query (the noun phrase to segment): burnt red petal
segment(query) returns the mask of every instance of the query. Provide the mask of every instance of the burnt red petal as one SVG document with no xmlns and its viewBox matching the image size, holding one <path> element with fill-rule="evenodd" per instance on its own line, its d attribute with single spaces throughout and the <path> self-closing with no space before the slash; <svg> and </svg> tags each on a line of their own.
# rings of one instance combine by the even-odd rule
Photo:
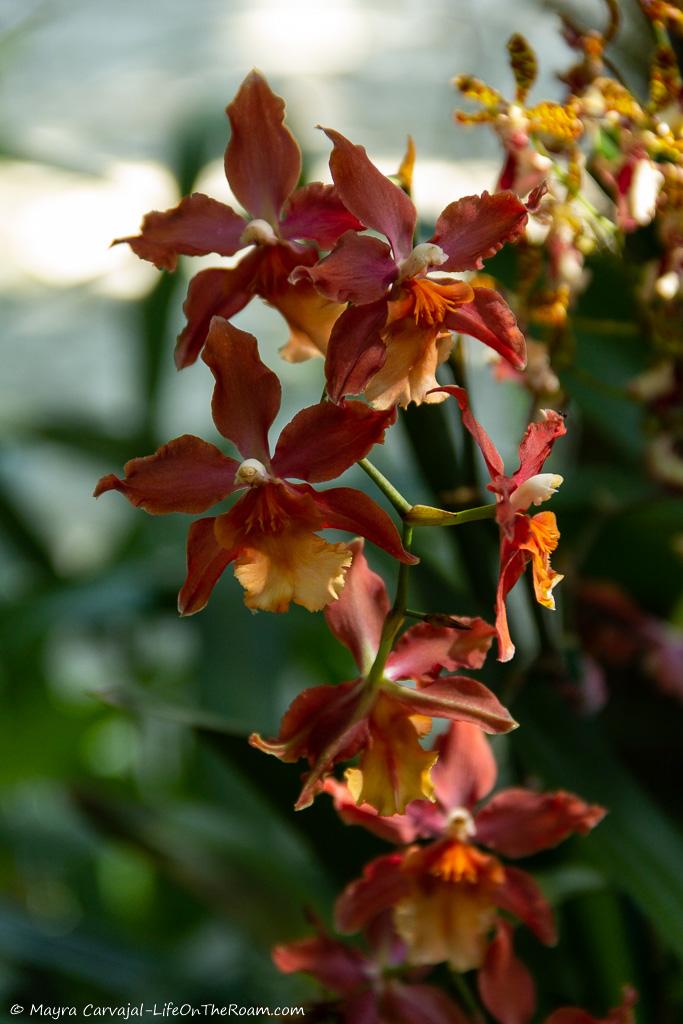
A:
<svg viewBox="0 0 683 1024">
<path fill-rule="evenodd" d="M 312 267 L 298 266 L 290 278 L 295 283 L 302 280 L 310 280 L 320 292 L 328 298 L 340 302 L 352 302 L 359 305 L 375 302 L 385 296 L 389 287 L 398 275 L 398 269 L 387 245 L 379 239 L 347 232 L 340 240 L 334 250 Z"/>
<path fill-rule="evenodd" d="M 524 337 L 517 324 L 514 314 L 500 294 L 492 288 L 474 287 L 474 299 L 448 315 L 445 322 L 447 327 L 454 331 L 466 334 L 479 340 L 497 352 L 516 369 L 521 370 L 526 367 L 526 345 Z"/>
<path fill-rule="evenodd" d="M 537 884 L 529 874 L 516 868 L 505 866 L 505 880 L 496 891 L 495 899 L 498 906 L 516 917 L 528 927 L 540 941 L 547 945 L 553 945 L 557 940 L 554 918 L 550 905 Z"/>
<path fill-rule="evenodd" d="M 609 1011 L 606 1017 L 598 1019 L 579 1008 L 563 1008 L 556 1011 L 547 1018 L 544 1024 L 634 1024 L 635 1019 L 633 1009 L 639 999 L 637 993 L 632 987 L 627 985 L 622 989 L 622 1002 L 620 1006 Z"/>
<path fill-rule="evenodd" d="M 494 787 L 497 776 L 497 765 L 489 742 L 480 727 L 466 722 L 458 721 L 451 724 L 447 732 L 439 737 L 435 746 L 440 755 L 432 772 L 436 798 L 447 812 L 460 807 L 471 809 Z"/>
<path fill-rule="evenodd" d="M 350 825 L 358 825 L 385 841 L 398 845 L 404 845 L 413 841 L 418 835 L 414 822 L 405 813 L 386 816 L 379 815 L 375 808 L 365 803 L 358 805 L 350 793 L 346 785 L 329 776 L 325 781 L 322 789 L 333 798 L 335 811 L 344 823 Z"/>
<path fill-rule="evenodd" d="M 331 938 L 323 933 L 315 936 L 276 946 L 272 952 L 272 958 L 277 968 L 284 973 L 305 972 L 313 977 L 326 988 L 340 994 L 346 994 L 354 991 L 367 980 L 367 960 L 359 951 Z"/>
<path fill-rule="evenodd" d="M 361 395 L 371 378 L 382 368 L 386 359 L 387 350 L 381 334 L 387 318 L 388 304 L 384 298 L 379 301 L 361 306 L 351 306 L 338 318 L 331 332 L 325 366 L 328 396 L 336 403 L 346 395 Z"/>
<path fill-rule="evenodd" d="M 574 833 L 585 835 L 601 821 L 607 811 L 603 807 L 588 804 L 573 794 L 563 791 L 542 794 L 515 787 L 497 793 L 479 813 L 476 818 L 477 840 L 508 857 L 524 857 L 557 845 Z"/>
<path fill-rule="evenodd" d="M 365 867 L 362 877 L 349 884 L 340 895 L 335 905 L 335 926 L 341 933 L 352 933 L 357 931 L 383 911 L 393 906 L 409 893 L 411 884 L 407 876 L 401 869 L 403 854 L 393 853 L 373 860 Z"/>
<path fill-rule="evenodd" d="M 496 595 L 496 618 L 495 623 L 498 646 L 498 661 L 507 662 L 514 656 L 515 648 L 510 635 L 507 617 L 506 600 L 508 594 L 516 584 L 524 571 L 529 557 L 526 552 L 517 548 L 514 542 L 503 536 L 501 541 L 500 569 Z"/>
<path fill-rule="evenodd" d="M 284 124 L 285 106 L 283 99 L 273 93 L 263 75 L 253 70 L 244 80 L 235 98 L 226 109 L 231 125 L 232 133 L 225 155 L 225 171 L 233 193 L 253 218 L 263 219 L 276 226 L 282 207 L 297 185 L 301 172 L 301 155 L 299 147 L 291 132 Z"/>
<path fill-rule="evenodd" d="M 331 129 L 323 129 L 334 145 L 330 160 L 330 170 L 340 196 L 346 207 L 367 226 L 384 234 L 391 243 L 395 259 L 399 261 L 411 253 L 416 222 L 416 210 L 408 195 L 379 171 L 369 159 L 364 147 L 353 144 L 341 134 Z"/>
<path fill-rule="evenodd" d="M 178 609 L 180 614 L 186 616 L 192 615 L 204 608 L 216 583 L 230 562 L 234 559 L 236 552 L 228 550 L 217 543 L 214 532 L 215 516 L 194 522 L 189 530 L 187 546 L 187 576 L 178 596 Z"/>
<path fill-rule="evenodd" d="M 449 676 L 440 678 L 428 686 L 416 690 L 399 684 L 387 683 L 385 691 L 415 714 L 475 724 L 488 733 L 505 733 L 516 727 L 514 719 L 489 689 L 477 681 L 465 676 Z"/>
<path fill-rule="evenodd" d="M 314 240 L 321 249 L 331 249 L 345 232 L 363 230 L 364 226 L 354 215 L 347 210 L 334 186 L 315 182 L 296 189 L 287 204 L 280 226 L 282 236 L 287 239 Z"/>
<path fill-rule="evenodd" d="M 257 342 L 253 335 L 238 329 L 222 318 L 216 317 L 212 320 L 202 358 L 213 372 L 215 383 L 212 402 L 213 419 L 219 431 L 234 443 L 244 458 L 254 458 L 269 463 L 268 431 L 279 410 L 281 398 L 281 387 L 277 376 L 260 359 Z"/>
<path fill-rule="evenodd" d="M 480 270 L 483 266 L 483 261 L 498 252 L 506 242 L 514 240 L 521 235 L 527 220 L 527 208 L 512 191 L 489 193 L 464 197 L 448 205 L 439 216 L 431 242 L 440 246 L 449 257 L 440 269 L 450 271 Z"/>
<path fill-rule="evenodd" d="M 273 469 L 280 477 L 297 478 L 311 482 L 321 482 L 336 478 L 357 461 L 365 457 L 375 444 L 383 443 L 385 430 L 396 420 L 395 410 L 375 411 L 360 401 L 350 401 L 339 405 L 323 402 L 300 411 L 282 431 L 273 458 Z"/>
<path fill-rule="evenodd" d="M 555 441 L 566 433 L 566 427 L 564 417 L 559 413 L 553 410 L 544 410 L 544 418 L 537 422 L 529 423 L 519 448 L 519 467 L 513 476 L 514 484 L 518 486 L 531 477 L 539 473 L 552 450 Z"/>
<path fill-rule="evenodd" d="M 245 220 L 228 206 L 200 193 L 195 193 L 182 199 L 178 206 L 163 212 L 153 211 L 146 215 L 142 223 L 140 235 L 117 239 L 112 244 L 128 243 L 137 256 L 153 263 L 160 269 L 175 271 L 178 255 L 205 255 L 211 253 L 227 256 L 234 254 L 240 247 L 240 237 L 245 227 Z"/>
<path fill-rule="evenodd" d="M 118 490 L 135 506 L 157 515 L 175 512 L 196 513 L 204 512 L 229 495 L 234 489 L 234 480 L 238 463 L 222 454 L 215 446 L 191 435 L 183 435 L 162 446 L 152 455 L 131 460 L 124 467 L 125 479 L 122 480 L 111 474 L 102 478 L 98 483 L 94 493 L 95 498 L 109 490 Z"/>
<path fill-rule="evenodd" d="M 465 389 L 454 385 L 449 385 L 434 390 L 445 392 L 455 398 L 460 408 L 463 424 L 473 437 L 483 456 L 489 475 L 492 479 L 504 473 L 504 465 L 500 454 L 487 433 L 475 418 L 472 412 L 468 395 Z"/>
<path fill-rule="evenodd" d="M 254 283 L 264 254 L 258 249 L 244 257 L 234 269 L 208 269 L 199 273 L 191 280 L 183 309 L 188 322 L 176 341 L 175 360 L 177 368 L 182 369 L 194 363 L 201 351 L 206 339 L 211 321 L 215 315 L 229 319 L 247 305 L 254 293 Z"/>
<path fill-rule="evenodd" d="M 328 626 L 335 637 L 350 650 L 359 668 L 364 672 L 368 670 L 378 651 L 383 624 L 390 607 L 390 603 L 385 584 L 381 577 L 370 569 L 363 552 L 364 543 L 362 539 L 356 539 L 348 546 L 353 554 L 353 561 L 347 572 L 341 596 L 326 606 L 324 613 Z"/>
<path fill-rule="evenodd" d="M 388 514 L 363 492 L 350 488 L 335 488 L 320 492 L 316 492 L 314 496 L 316 504 L 323 515 L 323 528 L 343 530 L 362 536 L 386 551 L 395 558 L 407 564 L 417 564 L 420 560 L 404 549 L 397 529 Z"/>
<path fill-rule="evenodd" d="M 471 1024 L 471 1019 L 441 990 L 433 986 L 425 984 L 409 984 L 394 979 L 385 989 L 381 998 L 380 1007 L 383 1015 L 377 1018 L 377 1024 L 382 1024 L 383 1021 L 390 1021 L 394 1024 Z"/>
<path fill-rule="evenodd" d="M 531 974 L 523 963 L 514 954 L 511 924 L 499 920 L 496 934 L 488 948 L 485 959 L 477 978 L 479 991 L 483 1004 L 499 1024 L 529 1024 L 533 1017 L 536 1005 L 535 987 Z"/>
<path fill-rule="evenodd" d="M 420 623 L 409 628 L 401 637 L 387 660 L 387 676 L 392 679 L 409 679 L 420 680 L 425 677 L 424 681 L 429 684 L 442 668 L 453 670 L 460 666 L 451 659 L 450 654 L 453 644 L 455 630 L 445 627 L 439 627 L 426 623 Z"/>
</svg>

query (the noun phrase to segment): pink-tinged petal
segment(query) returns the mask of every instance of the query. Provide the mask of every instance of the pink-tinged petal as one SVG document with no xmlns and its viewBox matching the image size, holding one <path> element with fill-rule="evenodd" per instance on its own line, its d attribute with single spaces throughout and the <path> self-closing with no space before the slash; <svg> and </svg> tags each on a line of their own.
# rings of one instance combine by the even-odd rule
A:
<svg viewBox="0 0 683 1024">
<path fill-rule="evenodd" d="M 556 439 L 567 433 L 564 417 L 559 413 L 553 410 L 544 410 L 544 418 L 537 422 L 533 422 L 528 425 L 519 448 L 519 467 L 512 478 L 516 486 L 520 484 L 539 473 L 550 454 Z"/>
<path fill-rule="evenodd" d="M 471 809 L 494 787 L 497 776 L 497 765 L 490 745 L 480 726 L 458 721 L 451 724 L 447 732 L 438 737 L 436 747 L 440 754 L 432 774 L 436 798 L 444 810 L 448 812 L 461 807 Z"/>
<path fill-rule="evenodd" d="M 291 132 L 285 125 L 285 104 L 282 98 L 274 94 L 263 76 L 256 71 L 251 71 L 244 80 L 235 98 L 227 108 L 226 112 L 230 120 L 232 133 L 225 155 L 225 171 L 234 195 L 253 218 L 263 219 L 276 226 L 282 207 L 296 187 L 301 173 L 301 155 L 299 147 Z"/>
<path fill-rule="evenodd" d="M 492 288 L 474 287 L 474 301 L 461 306 L 446 317 L 445 324 L 450 330 L 463 333 L 479 340 L 497 352 L 517 370 L 523 370 L 526 365 L 526 345 L 524 337 L 517 324 L 514 314 L 500 294 Z"/>
<path fill-rule="evenodd" d="M 178 609 L 180 614 L 186 616 L 192 615 L 204 608 L 216 583 L 229 563 L 234 559 L 236 552 L 230 551 L 218 544 L 214 532 L 215 516 L 197 521 L 191 525 L 188 536 L 187 549 L 187 575 L 178 597 Z"/>
<path fill-rule="evenodd" d="M 370 862 L 364 869 L 362 877 L 349 884 L 338 898 L 335 907 L 335 926 L 341 933 L 353 933 L 364 927 L 378 915 L 393 906 L 410 893 L 411 883 L 408 877 L 402 870 L 403 854 L 393 853 L 378 858 Z"/>
<path fill-rule="evenodd" d="M 234 254 L 240 247 L 240 237 L 245 227 L 245 220 L 228 206 L 200 193 L 195 193 L 182 199 L 177 207 L 163 212 L 154 211 L 146 215 L 142 223 L 140 235 L 116 239 L 111 245 L 128 243 L 137 256 L 153 263 L 160 269 L 175 271 L 178 255 L 205 255 L 211 253 L 227 256 Z"/>
<path fill-rule="evenodd" d="M 395 980 L 387 987 L 379 1005 L 382 1013 L 380 1021 L 395 1024 L 470 1024 L 470 1020 L 456 1004 L 442 991 L 430 985 L 422 984 L 409 984 Z"/>
<path fill-rule="evenodd" d="M 231 269 L 208 269 L 199 273 L 191 280 L 183 307 L 187 323 L 177 340 L 175 358 L 177 368 L 182 369 L 194 363 L 201 351 L 206 339 L 212 318 L 218 316 L 229 319 L 246 306 L 254 294 L 254 284 L 263 256 L 262 249 L 257 249 L 241 260 L 237 266 Z"/>
<path fill-rule="evenodd" d="M 387 552 L 393 557 L 407 564 L 417 564 L 419 559 L 404 549 L 399 533 L 390 517 L 368 496 L 362 492 L 352 488 L 335 488 L 320 492 L 316 492 L 314 496 L 316 504 L 323 515 L 323 528 L 343 530 L 362 536 Z"/>
<path fill-rule="evenodd" d="M 315 936 L 276 946 L 272 952 L 272 958 L 277 968 L 284 974 L 304 972 L 310 975 L 326 988 L 341 994 L 353 993 L 359 986 L 367 981 L 367 960 L 359 951 L 322 933 Z"/>
<path fill-rule="evenodd" d="M 255 458 L 269 464 L 268 431 L 279 410 L 281 398 L 281 387 L 277 376 L 260 359 L 257 342 L 253 335 L 238 329 L 222 318 L 216 316 L 211 323 L 202 358 L 214 374 L 215 384 L 212 400 L 212 415 L 217 428 L 223 435 L 234 443 L 244 458 Z"/>
<path fill-rule="evenodd" d="M 496 631 L 482 619 L 466 619 L 461 617 L 456 619 L 465 627 L 460 629 L 423 623 L 410 627 L 401 637 L 387 661 L 387 676 L 392 679 L 410 679 L 430 683 L 442 668 L 451 671 L 461 668 L 481 668 Z"/>
<path fill-rule="evenodd" d="M 511 925 L 507 922 L 499 921 L 496 934 L 488 948 L 484 962 L 478 974 L 478 988 L 484 1006 L 499 1024 L 529 1024 L 533 1017 L 536 1004 L 535 986 L 530 972 L 514 953 Z"/>
<path fill-rule="evenodd" d="M 546 1019 L 545 1024 L 634 1024 L 635 1019 L 633 1010 L 638 998 L 636 991 L 630 986 L 624 986 L 622 1001 L 620 1006 L 609 1011 L 606 1017 L 599 1019 L 578 1008 L 563 1008 L 556 1011 Z"/>
<path fill-rule="evenodd" d="M 517 918 L 529 928 L 540 941 L 547 945 L 554 945 L 557 940 L 556 929 L 552 909 L 536 882 L 529 874 L 514 867 L 505 866 L 505 880 L 496 891 L 495 897 L 497 905 Z"/>
<path fill-rule="evenodd" d="M 300 411 L 282 431 L 273 458 L 273 469 L 280 477 L 301 479 L 311 482 L 322 482 L 336 478 L 356 462 L 366 456 L 375 444 L 383 443 L 385 430 L 396 420 L 395 410 L 377 412 L 360 401 L 350 401 L 339 405 L 329 402 L 323 402 Z"/>
<path fill-rule="evenodd" d="M 354 232 L 347 232 L 340 240 L 333 251 L 313 266 L 298 266 L 290 277 L 293 284 L 305 280 L 312 282 L 317 289 L 329 299 L 340 302 L 352 302 L 358 306 L 375 302 L 385 296 L 389 287 L 399 273 L 386 243 L 374 237 L 358 235 Z"/>
<path fill-rule="evenodd" d="M 386 359 L 387 349 L 381 333 L 387 319 L 388 303 L 382 298 L 380 301 L 359 306 L 350 306 L 337 320 L 331 333 L 326 357 L 325 370 L 328 395 L 334 402 L 338 402 L 346 395 L 358 395 L 363 393 L 369 381 L 382 367 Z"/>
<path fill-rule="evenodd" d="M 296 189 L 287 204 L 280 225 L 281 234 L 284 238 L 315 241 L 321 249 L 331 249 L 342 235 L 348 231 L 362 231 L 365 227 L 355 216 L 346 209 L 334 186 L 315 182 Z"/>
<path fill-rule="evenodd" d="M 508 857 L 525 857 L 544 849 L 556 846 L 574 832 L 585 835 L 600 822 L 607 811 L 600 806 L 587 804 L 578 797 L 565 791 L 542 794 L 516 787 L 502 791 L 494 796 L 476 817 L 477 841 Z"/>
<path fill-rule="evenodd" d="M 162 446 L 152 455 L 131 460 L 124 467 L 125 479 L 121 480 L 112 474 L 101 478 L 94 492 L 95 498 L 110 490 L 118 490 L 135 506 L 157 515 L 175 512 L 202 513 L 229 495 L 235 488 L 234 479 L 238 465 L 236 461 L 223 455 L 215 446 L 191 435 L 184 435 Z"/>
<path fill-rule="evenodd" d="M 469 401 L 469 397 L 465 389 L 454 385 L 450 385 L 436 389 L 455 398 L 460 408 L 463 424 L 473 437 L 484 458 L 489 475 L 493 479 L 504 473 L 504 465 L 500 454 L 487 433 L 473 415 Z"/>
<path fill-rule="evenodd" d="M 517 723 L 489 689 L 477 681 L 465 676 L 446 676 L 423 688 L 414 690 L 408 687 L 393 683 L 385 683 L 385 692 L 416 714 L 456 721 L 470 722 L 489 733 L 505 733 L 516 727 Z"/>
<path fill-rule="evenodd" d="M 464 197 L 448 205 L 439 216 L 431 242 L 440 246 L 449 257 L 440 269 L 448 271 L 482 270 L 483 261 L 498 252 L 506 242 L 516 240 L 524 229 L 527 219 L 527 208 L 512 191 L 491 194 L 487 193 Z"/>
<path fill-rule="evenodd" d="M 360 670 L 364 673 L 368 671 L 378 651 L 383 624 L 390 607 L 389 597 L 384 582 L 381 577 L 370 569 L 363 552 L 364 544 L 363 539 L 356 539 L 348 546 L 354 557 L 346 575 L 344 588 L 340 597 L 326 607 L 324 613 L 328 626 L 335 637 L 350 650 Z"/>
<path fill-rule="evenodd" d="M 364 147 L 353 144 L 339 133 L 331 129 L 323 129 L 334 145 L 330 160 L 330 170 L 340 196 L 346 207 L 366 225 L 383 234 L 389 239 L 397 262 L 406 257 L 412 250 L 414 233 L 417 219 L 415 207 L 407 194 L 379 171 L 369 159 Z"/>
<path fill-rule="evenodd" d="M 510 636 L 507 616 L 506 597 L 516 584 L 523 573 L 529 557 L 526 552 L 517 548 L 514 542 L 504 537 L 501 540 L 500 570 L 496 594 L 496 618 L 495 622 L 498 646 L 498 661 L 505 662 L 511 660 L 515 652 L 515 646 Z"/>
<path fill-rule="evenodd" d="M 414 841 L 418 833 L 412 820 L 405 814 L 386 816 L 379 815 L 375 808 L 365 803 L 357 804 L 346 785 L 329 776 L 324 782 L 323 791 L 329 794 L 333 799 L 335 811 L 345 824 L 360 826 L 385 841 L 399 845 L 404 845 Z"/>
</svg>

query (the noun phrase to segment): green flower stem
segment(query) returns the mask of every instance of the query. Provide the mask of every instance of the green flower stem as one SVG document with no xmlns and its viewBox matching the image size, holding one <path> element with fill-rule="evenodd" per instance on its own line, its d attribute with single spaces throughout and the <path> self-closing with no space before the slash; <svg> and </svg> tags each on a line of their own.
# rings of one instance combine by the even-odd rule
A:
<svg viewBox="0 0 683 1024">
<path fill-rule="evenodd" d="M 475 507 L 457 512 L 451 512 L 430 506 L 419 505 L 413 506 L 405 516 L 405 522 L 412 526 L 457 526 L 464 523 L 495 518 L 497 506 L 494 502 L 485 505 Z"/>
<path fill-rule="evenodd" d="M 450 973 L 461 1000 L 467 1012 L 472 1015 L 473 1024 L 485 1024 L 486 1019 L 478 1002 L 467 981 L 463 975 L 454 970 Z"/>
<path fill-rule="evenodd" d="M 383 679 L 387 659 L 392 649 L 399 631 L 405 619 L 408 595 L 409 565 L 401 562 L 399 569 L 395 599 L 393 605 L 386 618 L 383 627 L 378 651 L 367 678 L 368 689 L 373 689 L 380 684 Z M 413 531 L 411 526 L 406 523 L 403 528 L 403 545 L 406 550 L 410 551 Z"/>
<path fill-rule="evenodd" d="M 383 493 L 402 517 L 413 507 L 410 504 L 390 482 L 366 457 L 357 463 Z"/>
</svg>

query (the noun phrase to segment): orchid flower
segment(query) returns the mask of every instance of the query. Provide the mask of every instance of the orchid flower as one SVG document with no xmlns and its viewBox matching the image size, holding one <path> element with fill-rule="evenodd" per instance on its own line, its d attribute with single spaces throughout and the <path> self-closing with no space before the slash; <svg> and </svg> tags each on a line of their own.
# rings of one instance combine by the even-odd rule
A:
<svg viewBox="0 0 683 1024">
<path fill-rule="evenodd" d="M 284 101 L 272 92 L 265 79 L 254 70 L 245 79 L 227 111 L 232 131 L 225 155 L 225 173 L 233 194 L 249 214 L 246 218 L 223 203 L 198 192 L 186 197 L 174 209 L 146 214 L 139 236 L 117 239 L 114 244 L 126 242 L 137 255 L 162 269 L 174 271 L 179 255 L 232 255 L 248 246 L 250 250 L 232 269 L 206 269 L 192 279 L 184 307 L 187 323 L 179 337 L 176 352 L 178 369 L 193 363 L 201 352 L 213 315 L 231 318 L 257 294 L 280 311 L 290 327 L 290 339 L 281 354 L 292 362 L 324 353 L 331 328 L 343 306 L 327 301 L 308 283 L 288 284 L 289 273 L 298 265 L 317 262 L 319 248 L 328 250 L 345 231 L 364 227 L 345 209 L 334 187 L 315 182 L 297 189 L 302 167 L 300 147 L 284 122 Z"/>
<path fill-rule="evenodd" d="M 487 433 L 473 416 L 466 391 L 458 386 L 445 386 L 438 390 L 455 398 L 461 410 L 463 424 L 472 435 L 482 453 L 490 478 L 487 488 L 497 496 L 497 518 L 501 531 L 499 579 L 496 596 L 496 627 L 499 649 L 499 661 L 511 660 L 515 650 L 509 632 L 505 602 L 507 595 L 518 581 L 527 565 L 531 561 L 536 600 L 545 607 L 554 609 L 553 588 L 564 578 L 550 566 L 550 556 L 555 550 L 560 536 L 553 512 L 542 512 L 530 517 L 526 512 L 532 504 L 536 506 L 551 498 L 564 481 L 559 474 L 539 473 L 550 454 L 555 440 L 566 433 L 564 416 L 552 410 L 543 410 L 543 419 L 528 426 L 519 448 L 519 467 L 512 476 L 505 475 L 502 458 Z"/>
<path fill-rule="evenodd" d="M 287 763 L 305 758 L 311 767 L 296 805 L 298 810 L 309 805 L 336 764 L 360 755 L 359 767 L 349 769 L 347 776 L 354 800 L 372 805 L 383 815 L 399 814 L 415 798 L 434 799 L 431 773 L 438 753 L 424 750 L 418 739 L 430 730 L 433 718 L 473 722 L 492 733 L 507 732 L 517 724 L 488 688 L 466 675 L 439 676 L 440 669 L 480 668 L 492 640 L 493 629 L 481 619 L 459 619 L 462 630 L 421 623 L 406 630 L 387 659 L 380 679 L 373 680 L 373 668 L 390 603 L 383 580 L 368 567 L 361 540 L 352 542 L 353 559 L 341 598 L 326 609 L 325 616 L 331 631 L 351 652 L 361 675 L 352 681 L 309 688 L 297 697 L 283 718 L 278 737 L 269 741 L 254 733 L 251 744 Z M 415 686 L 403 685 L 400 680 L 413 680 Z"/>
<path fill-rule="evenodd" d="M 110 474 L 99 481 L 94 496 L 118 489 L 131 503 L 155 515 L 175 512 L 202 513 L 238 490 L 244 493 L 228 512 L 196 521 L 190 528 L 187 551 L 188 574 L 179 596 L 180 614 L 193 614 L 204 607 L 218 578 L 232 561 L 235 565 L 235 576 L 244 588 L 248 608 L 284 612 L 292 601 L 314 612 L 340 596 L 352 553 L 344 543 L 330 543 L 317 536 L 326 527 L 362 534 L 401 561 L 417 561 L 402 546 L 398 532 L 388 515 L 363 493 L 347 487 L 316 491 L 310 484 L 333 479 L 366 454 L 375 443 L 381 442 L 393 416 L 373 411 L 361 402 L 323 403 L 301 410 L 283 430 L 271 458 L 267 434 L 280 408 L 281 387 L 277 376 L 260 360 L 256 339 L 217 316 L 212 322 L 203 357 L 216 379 L 211 408 L 218 431 L 233 443 L 242 455 L 242 462 L 222 454 L 217 447 L 189 434 L 175 439 L 150 456 L 134 459 L 125 466 L 124 480 Z"/>
<path fill-rule="evenodd" d="M 499 292 L 448 277 L 430 277 L 432 270 L 455 272 L 482 269 L 483 261 L 522 233 L 529 209 L 511 192 L 466 197 L 448 205 L 439 216 L 431 239 L 414 246 L 417 212 L 409 196 L 371 163 L 364 148 L 353 144 L 335 130 L 324 129 L 334 146 L 329 165 L 341 201 L 357 219 L 387 240 L 350 231 L 343 234 L 333 251 L 314 266 L 298 267 L 290 280 L 311 282 L 331 301 L 353 303 L 334 325 L 326 360 L 327 390 L 334 401 L 346 394 L 364 394 L 377 409 L 442 399 L 429 391 L 435 386 L 435 368 L 446 359 L 452 346 L 452 332 L 463 332 L 485 343 L 520 369 L 525 365 L 525 342 L 511 311 Z"/>
<path fill-rule="evenodd" d="M 369 863 L 361 878 L 349 884 L 337 902 L 336 919 L 340 932 L 354 932 L 391 907 L 396 930 L 408 946 L 407 962 L 422 966 L 447 961 L 457 972 L 482 967 L 499 908 L 519 918 L 543 943 L 552 944 L 556 937 L 551 909 L 534 880 L 526 872 L 503 864 L 495 854 L 511 858 L 523 857 L 554 846 L 575 832 L 586 834 L 603 818 L 605 810 L 564 791 L 542 794 L 516 787 L 502 790 L 481 805 L 496 783 L 497 770 L 492 751 L 481 729 L 470 722 L 456 721 L 435 741 L 437 760 L 432 773 L 435 803 L 419 800 L 407 806 L 404 815 L 382 816 L 370 805 L 358 806 L 347 786 L 329 778 L 325 784 L 342 819 L 399 844 L 413 844 Z M 425 845 L 416 845 L 417 838 L 431 840 Z"/>
</svg>

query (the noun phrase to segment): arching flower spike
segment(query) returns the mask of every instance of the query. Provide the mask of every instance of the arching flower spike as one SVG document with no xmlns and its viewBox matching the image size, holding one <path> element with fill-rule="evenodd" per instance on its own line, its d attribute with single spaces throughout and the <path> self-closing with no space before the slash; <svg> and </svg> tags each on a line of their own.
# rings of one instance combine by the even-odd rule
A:
<svg viewBox="0 0 683 1024">
<path fill-rule="evenodd" d="M 184 309 L 188 321 L 177 342 L 176 363 L 180 369 L 194 362 L 203 347 L 213 315 L 231 318 L 257 294 L 280 311 L 290 327 L 290 340 L 281 353 L 287 360 L 296 361 L 324 353 L 332 326 L 343 307 L 324 298 L 308 283 L 288 284 L 289 273 L 299 264 L 316 263 L 319 248 L 327 251 L 344 232 L 364 227 L 344 207 L 333 186 L 316 183 L 297 188 L 302 166 L 300 147 L 284 122 L 285 102 L 272 92 L 263 76 L 253 70 L 245 79 L 227 111 L 232 131 L 225 155 L 225 174 L 233 193 L 248 213 L 246 219 L 227 205 L 197 192 L 185 198 L 173 209 L 146 215 L 139 236 L 117 239 L 114 245 L 125 241 L 139 257 L 154 263 L 158 268 L 173 271 L 179 255 L 231 255 L 248 246 L 253 247 L 233 269 L 210 269 L 199 272 L 191 281 Z"/>
<path fill-rule="evenodd" d="M 135 459 L 126 465 L 124 480 L 110 474 L 99 481 L 94 496 L 118 489 L 132 503 L 155 515 L 173 512 L 202 513 L 237 490 L 244 493 L 228 512 L 192 523 L 187 550 L 188 574 L 179 596 L 180 614 L 193 614 L 204 607 L 217 580 L 230 563 L 235 562 L 235 575 L 246 591 L 245 602 L 249 608 L 282 612 L 293 602 L 315 612 L 339 596 L 352 555 L 346 544 L 325 542 L 317 533 L 328 527 L 362 534 L 403 562 L 416 561 L 403 548 L 397 530 L 388 515 L 363 493 L 346 487 L 317 491 L 310 485 L 335 478 L 381 441 L 393 418 L 356 401 L 337 406 L 326 402 L 301 410 L 283 430 L 271 458 L 267 435 L 280 406 L 280 382 L 260 359 L 255 338 L 219 318 L 213 318 L 203 357 L 215 377 L 212 405 L 213 419 L 220 433 L 234 443 L 243 456 L 243 462 L 224 456 L 216 447 L 188 434 L 173 440 L 148 457 Z M 290 477 L 304 482 L 291 484 Z"/>
</svg>

